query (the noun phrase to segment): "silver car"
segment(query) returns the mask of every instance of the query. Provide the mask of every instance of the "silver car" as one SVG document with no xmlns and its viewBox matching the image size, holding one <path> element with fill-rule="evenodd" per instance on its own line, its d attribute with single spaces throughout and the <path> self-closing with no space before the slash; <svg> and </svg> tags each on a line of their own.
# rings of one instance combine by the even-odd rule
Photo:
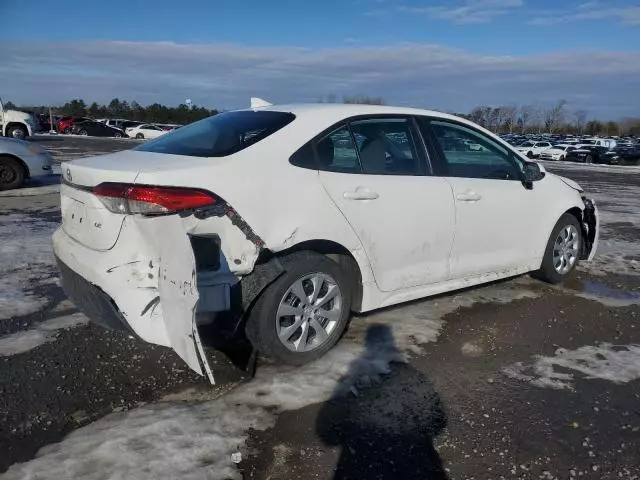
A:
<svg viewBox="0 0 640 480">
<path fill-rule="evenodd" d="M 20 187 L 26 179 L 38 176 L 51 174 L 53 161 L 51 155 L 43 148 L 37 144 L 17 139 L 0 137 L 0 191 L 5 190 L 14 189 Z"/>
</svg>

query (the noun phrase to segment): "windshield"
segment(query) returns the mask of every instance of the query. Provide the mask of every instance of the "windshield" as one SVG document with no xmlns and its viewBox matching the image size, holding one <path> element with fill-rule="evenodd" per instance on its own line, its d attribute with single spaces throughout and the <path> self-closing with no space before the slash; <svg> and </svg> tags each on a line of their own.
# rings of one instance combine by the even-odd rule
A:
<svg viewBox="0 0 640 480">
<path fill-rule="evenodd" d="M 134 149 L 140 151 L 200 157 L 222 157 L 238 152 L 256 143 L 279 130 L 294 120 L 295 116 L 291 113 L 271 111 L 250 111 L 246 110 L 222 113 L 180 128 Z"/>
</svg>

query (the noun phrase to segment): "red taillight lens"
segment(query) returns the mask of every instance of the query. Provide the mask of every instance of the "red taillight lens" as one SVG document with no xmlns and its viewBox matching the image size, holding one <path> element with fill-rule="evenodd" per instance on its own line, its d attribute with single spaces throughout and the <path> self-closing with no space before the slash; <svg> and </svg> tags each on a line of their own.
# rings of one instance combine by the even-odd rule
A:
<svg viewBox="0 0 640 480">
<path fill-rule="evenodd" d="M 178 187 L 166 187 L 110 183 L 104 183 L 94 187 L 93 192 L 109 210 L 115 213 L 146 214 L 166 214 L 215 204 L 216 197 L 209 193 L 201 190 Z"/>
</svg>

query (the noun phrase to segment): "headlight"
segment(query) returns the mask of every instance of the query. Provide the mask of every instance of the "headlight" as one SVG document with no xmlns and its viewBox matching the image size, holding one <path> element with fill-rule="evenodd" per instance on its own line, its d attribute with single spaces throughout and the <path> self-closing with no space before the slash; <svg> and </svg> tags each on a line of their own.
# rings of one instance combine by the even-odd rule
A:
<svg viewBox="0 0 640 480">
<path fill-rule="evenodd" d="M 47 152 L 43 149 L 43 148 L 38 145 L 34 144 L 30 144 L 27 148 L 28 151 L 34 154 L 42 154 Z"/>
</svg>

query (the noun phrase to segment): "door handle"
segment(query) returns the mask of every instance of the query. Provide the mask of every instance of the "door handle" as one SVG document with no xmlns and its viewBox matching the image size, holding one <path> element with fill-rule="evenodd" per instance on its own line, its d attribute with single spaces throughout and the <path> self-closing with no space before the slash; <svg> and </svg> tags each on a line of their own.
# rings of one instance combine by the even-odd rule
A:
<svg viewBox="0 0 640 480">
<path fill-rule="evenodd" d="M 350 200 L 374 200 L 378 198 L 379 194 L 375 192 L 365 189 L 358 188 L 354 191 L 346 191 L 342 194 L 344 198 Z"/>
<path fill-rule="evenodd" d="M 480 200 L 481 200 L 482 196 L 474 191 L 468 190 L 468 191 L 461 193 L 460 193 L 456 195 L 456 199 L 459 201 L 466 202 L 476 202 Z"/>
</svg>

